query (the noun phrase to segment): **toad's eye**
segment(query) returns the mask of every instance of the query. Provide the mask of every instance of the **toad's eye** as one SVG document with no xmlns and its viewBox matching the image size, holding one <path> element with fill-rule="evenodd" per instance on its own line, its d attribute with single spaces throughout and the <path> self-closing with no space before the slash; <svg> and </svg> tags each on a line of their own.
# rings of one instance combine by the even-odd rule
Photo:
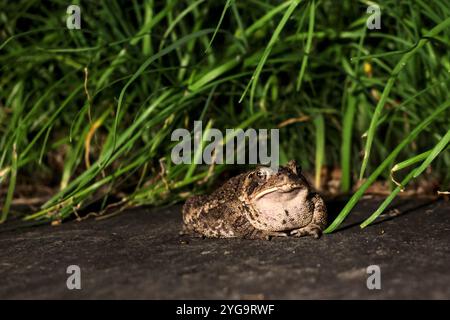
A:
<svg viewBox="0 0 450 320">
<path fill-rule="evenodd" d="M 264 181 L 270 178 L 274 173 L 272 169 L 267 167 L 262 167 L 256 171 L 256 177 L 261 180 L 265 180 Z"/>
</svg>

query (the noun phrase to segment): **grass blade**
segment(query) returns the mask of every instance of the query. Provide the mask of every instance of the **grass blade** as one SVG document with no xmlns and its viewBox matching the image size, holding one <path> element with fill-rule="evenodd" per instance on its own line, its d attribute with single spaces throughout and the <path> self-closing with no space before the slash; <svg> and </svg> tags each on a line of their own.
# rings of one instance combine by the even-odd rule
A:
<svg viewBox="0 0 450 320">
<path fill-rule="evenodd" d="M 450 27 L 450 18 L 448 18 L 437 25 L 422 38 L 412 49 L 402 56 L 402 57 L 396 65 L 384 89 L 380 99 L 377 104 L 369 127 L 366 144 L 364 150 L 364 155 L 359 178 L 362 179 L 364 175 L 368 162 L 377 126 L 378 120 L 392 88 L 399 74 L 404 68 L 406 64 L 411 58 L 415 54 L 432 38 L 442 31 L 449 27 Z"/>
<path fill-rule="evenodd" d="M 413 176 L 413 178 L 417 178 L 444 149 L 449 144 L 450 140 L 450 130 L 448 130 L 444 137 L 443 137 L 433 149 L 425 160 L 421 165 L 415 172 Z"/>
<path fill-rule="evenodd" d="M 321 187 L 321 175 L 322 167 L 324 163 L 325 155 L 325 125 L 323 116 L 319 115 L 314 119 L 314 123 L 316 130 L 315 129 L 316 135 L 316 144 L 315 167 L 315 188 L 319 190 Z"/>
<path fill-rule="evenodd" d="M 303 78 L 306 68 L 311 49 L 313 34 L 314 34 L 315 8 L 315 2 L 314 0 L 309 4 L 310 8 L 309 13 L 309 18 L 308 35 L 306 44 L 305 49 L 305 51 L 300 70 L 297 82 L 296 89 L 298 91 L 300 91 L 301 86 Z"/>
<path fill-rule="evenodd" d="M 330 233 L 337 229 L 344 220 L 362 196 L 367 189 L 385 169 L 396 157 L 404 147 L 414 140 L 419 133 L 423 130 L 435 119 L 444 111 L 450 107 L 450 101 L 448 101 L 438 107 L 434 112 L 425 119 L 417 126 L 414 129 L 388 156 L 377 168 L 361 186 L 351 198 L 332 223 L 328 227 L 323 233 Z"/>
<path fill-rule="evenodd" d="M 448 144 L 450 140 L 450 129 L 446 134 L 436 145 L 432 150 L 424 153 L 418 156 L 428 155 L 421 165 L 417 168 L 413 170 L 402 180 L 401 184 L 397 186 L 374 213 L 360 225 L 361 228 L 365 228 L 375 220 L 386 208 L 392 201 L 399 192 L 403 190 L 406 185 L 414 178 L 418 177 L 430 164 L 442 151 Z M 418 160 L 417 156 L 414 160 Z"/>
<path fill-rule="evenodd" d="M 2 214 L 0 220 L 0 224 L 6 221 L 10 208 L 16 184 L 17 170 L 18 167 L 17 162 L 18 157 L 17 154 L 16 143 L 13 144 L 12 157 L 12 162 L 11 169 L 9 173 L 10 174 L 10 178 L 9 185 L 4 205 L 2 209 Z"/>
<path fill-rule="evenodd" d="M 278 39 L 280 34 L 282 30 L 286 24 L 289 18 L 301 0 L 291 0 L 288 8 L 284 14 L 280 22 L 274 32 L 268 44 L 265 49 L 259 62 L 248 84 L 240 98 L 239 103 L 241 103 L 251 85 L 250 98 L 250 109 L 253 113 L 253 100 L 258 80 L 263 68 L 266 61 L 271 52 L 273 47 Z"/>
<path fill-rule="evenodd" d="M 227 1 L 221 14 L 221 16 L 217 25 L 215 29 L 211 39 L 205 51 L 205 54 L 210 49 L 218 31 L 222 23 L 226 13 L 228 9 L 233 2 L 234 5 L 234 0 L 227 0 Z"/>
</svg>

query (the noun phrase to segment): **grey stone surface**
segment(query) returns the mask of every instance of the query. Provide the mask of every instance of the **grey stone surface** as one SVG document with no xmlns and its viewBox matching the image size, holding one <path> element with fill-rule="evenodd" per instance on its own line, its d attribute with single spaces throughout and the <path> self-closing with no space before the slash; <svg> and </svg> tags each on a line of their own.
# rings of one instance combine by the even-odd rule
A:
<svg viewBox="0 0 450 320">
<path fill-rule="evenodd" d="M 0 299 L 30 298 L 45 299 L 52 298 L 75 299 L 81 298 L 172 299 L 341 299 L 350 298 L 361 299 L 450 298 L 450 206 L 448 202 L 404 199 L 398 201 L 383 217 L 383 222 L 361 230 L 356 223 L 369 215 L 381 201 L 367 198 L 359 204 L 339 231 L 316 240 L 311 238 L 288 238 L 265 241 L 230 239 L 194 239 L 177 236 L 181 221 L 180 206 L 153 209 L 143 208 L 131 209 L 117 216 L 101 221 L 88 220 L 81 222 L 72 221 L 57 227 L 45 226 L 13 230 L 8 230 L 8 225 L 0 227 Z M 73 264 L 81 266 L 82 290 L 71 290 L 66 289 L 66 267 Z M 368 290 L 366 286 L 368 265 L 380 265 L 382 290 Z M 336 214 L 341 203 L 328 203 L 331 214 Z"/>
</svg>

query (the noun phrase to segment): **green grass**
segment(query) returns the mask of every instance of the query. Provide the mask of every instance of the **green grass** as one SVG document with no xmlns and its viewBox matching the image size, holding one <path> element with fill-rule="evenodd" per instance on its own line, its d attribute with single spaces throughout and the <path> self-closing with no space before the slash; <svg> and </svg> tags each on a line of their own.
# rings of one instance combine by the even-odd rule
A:
<svg viewBox="0 0 450 320">
<path fill-rule="evenodd" d="M 280 162 L 295 158 L 305 170 L 315 174 L 315 184 L 320 186 L 322 166 L 341 169 L 341 192 L 350 193 L 360 178 L 365 179 L 327 232 L 336 230 L 367 189 L 377 180 L 390 180 L 393 173 L 401 182 L 361 227 L 369 225 L 413 179 L 419 179 L 430 166 L 432 174 L 440 179 L 441 191 L 448 191 L 450 159 L 448 149 L 450 121 L 449 99 L 450 79 L 450 4 L 446 1 L 380 1 L 382 30 L 367 30 L 366 25 L 368 1 L 295 0 L 282 2 L 263 0 L 235 1 L 134 1 L 82 2 L 81 30 L 66 30 L 66 2 L 57 0 L 46 5 L 37 0 L 11 2 L 0 14 L 0 158 L 1 222 L 18 218 L 38 223 L 63 220 L 81 212 L 92 211 L 101 212 L 113 201 L 129 206 L 145 204 L 158 205 L 181 201 L 191 193 L 207 191 L 222 173 L 236 167 L 227 165 L 174 165 L 171 161 L 171 133 L 178 128 L 193 130 L 193 120 L 202 120 L 205 128 L 280 128 Z M 13 212 L 15 198 L 21 197 L 20 188 L 25 185 L 50 187 L 54 191 L 42 206 L 30 212 Z"/>
</svg>

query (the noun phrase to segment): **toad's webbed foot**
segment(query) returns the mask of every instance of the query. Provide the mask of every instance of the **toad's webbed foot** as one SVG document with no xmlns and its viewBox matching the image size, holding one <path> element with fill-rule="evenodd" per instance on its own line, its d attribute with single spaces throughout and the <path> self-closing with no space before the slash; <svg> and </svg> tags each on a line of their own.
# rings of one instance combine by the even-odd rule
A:
<svg viewBox="0 0 450 320">
<path fill-rule="evenodd" d="M 312 236 L 316 239 L 320 238 L 322 232 L 321 228 L 317 225 L 313 224 L 311 224 L 305 227 L 293 230 L 290 233 L 290 235 L 295 237 Z"/>
</svg>

